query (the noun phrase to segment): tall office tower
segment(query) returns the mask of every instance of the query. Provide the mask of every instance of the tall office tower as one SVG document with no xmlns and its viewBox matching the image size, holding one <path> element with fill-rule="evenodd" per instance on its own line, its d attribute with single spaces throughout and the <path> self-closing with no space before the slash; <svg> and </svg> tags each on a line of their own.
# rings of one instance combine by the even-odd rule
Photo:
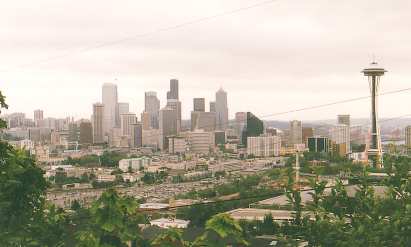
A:
<svg viewBox="0 0 411 247">
<path fill-rule="evenodd" d="M 104 141 L 103 122 L 104 124 L 104 105 L 100 103 L 96 103 L 94 104 L 93 105 L 92 126 L 93 130 L 93 143 L 97 144 L 99 143 L 103 143 Z"/>
<path fill-rule="evenodd" d="M 337 118 L 337 123 L 340 124 L 344 124 L 348 126 L 350 126 L 350 115 L 348 114 L 344 114 L 342 115 L 338 115 Z"/>
<path fill-rule="evenodd" d="M 209 111 L 212 112 L 216 112 L 216 105 L 215 101 L 213 101 L 209 103 Z"/>
<path fill-rule="evenodd" d="M 407 126 L 405 129 L 405 144 L 408 150 L 411 150 L 411 126 Z"/>
<path fill-rule="evenodd" d="M 177 133 L 178 127 L 178 120 L 176 110 L 170 107 L 166 106 L 160 110 L 159 119 L 160 134 L 159 138 L 159 146 L 161 150 L 167 150 L 168 148 L 168 137 L 172 135 L 176 135 L 178 132 Z"/>
<path fill-rule="evenodd" d="M 175 110 L 175 112 L 177 120 L 177 133 L 179 133 L 181 129 L 181 119 L 182 121 L 181 112 L 181 102 L 179 100 L 175 99 L 168 99 L 167 102 L 167 107 Z"/>
<path fill-rule="evenodd" d="M 307 145 L 307 141 L 309 137 L 313 137 L 314 135 L 314 131 L 312 127 L 303 127 L 302 130 L 302 139 L 303 143 Z"/>
<path fill-rule="evenodd" d="M 79 142 L 80 136 L 80 129 L 78 124 L 74 122 L 72 122 L 68 124 L 68 134 L 67 141 L 72 142 Z"/>
<path fill-rule="evenodd" d="M 119 102 L 118 105 L 118 109 L 120 117 L 122 115 L 120 114 L 125 114 L 130 112 L 129 107 L 129 103 L 123 102 Z"/>
<path fill-rule="evenodd" d="M 177 79 L 171 79 L 170 82 L 170 91 L 167 92 L 167 100 L 172 99 L 178 100 L 179 98 L 179 84 Z"/>
<path fill-rule="evenodd" d="M 241 143 L 245 146 L 247 146 L 247 141 L 248 137 L 252 137 L 259 136 L 264 133 L 264 125 L 263 121 L 262 121 L 250 112 L 247 112 L 246 124 L 243 129 L 241 136 Z"/>
<path fill-rule="evenodd" d="M 221 130 L 225 130 L 227 128 L 228 124 L 228 114 L 227 97 L 227 93 L 221 88 L 216 92 L 216 96 L 215 107 L 216 113 L 217 129 Z"/>
<path fill-rule="evenodd" d="M 338 153 L 342 156 L 347 154 L 350 153 L 351 149 L 350 144 L 350 127 L 344 124 L 338 124 L 331 128 L 329 136 L 331 137 L 331 140 L 337 144 L 338 148 Z"/>
<path fill-rule="evenodd" d="M 93 142 L 93 132 L 92 123 L 90 122 L 81 122 L 80 125 L 80 136 L 79 143 L 84 146 L 91 145 Z"/>
<path fill-rule="evenodd" d="M 132 113 L 125 113 L 120 116 L 121 120 L 121 135 L 126 136 L 131 136 L 132 129 L 132 125 L 137 123 L 137 119 L 136 114 Z"/>
<path fill-rule="evenodd" d="M 35 110 L 34 113 L 34 119 L 35 125 L 36 127 L 40 127 L 39 124 L 43 119 L 43 110 L 37 109 L 39 110 Z"/>
<path fill-rule="evenodd" d="M 149 113 L 144 111 L 144 112 L 141 113 L 141 122 L 143 130 L 149 130 L 151 128 L 150 125 L 150 115 Z"/>
<path fill-rule="evenodd" d="M 296 144 L 301 144 L 303 143 L 302 134 L 302 126 L 301 121 L 295 120 L 291 121 L 290 120 L 290 124 L 289 141 L 289 145 L 293 146 Z"/>
<path fill-rule="evenodd" d="M 206 112 L 196 111 L 192 111 L 191 114 L 191 131 L 193 131 L 197 129 L 201 129 L 207 131 L 214 131 L 216 126 L 216 116 L 215 112 Z"/>
<path fill-rule="evenodd" d="M 242 135 L 245 125 L 246 127 L 247 119 L 247 112 L 236 112 L 235 115 L 235 132 L 238 137 L 242 140 Z"/>
<path fill-rule="evenodd" d="M 198 112 L 205 112 L 205 99 L 203 98 L 194 98 L 193 101 L 193 111 Z"/>
<path fill-rule="evenodd" d="M 104 135 L 105 135 L 109 134 L 111 129 L 120 125 L 119 115 L 118 104 L 118 100 L 117 85 L 110 83 L 104 83 L 102 89 L 102 103 L 104 106 L 104 122 L 103 127 Z"/>
<path fill-rule="evenodd" d="M 371 161 L 373 166 L 378 167 L 382 167 L 382 152 L 381 141 L 380 130 L 378 122 L 378 97 L 380 78 L 387 71 L 381 67 L 374 61 L 370 65 L 370 67 L 363 69 L 362 73 L 369 78 L 368 79 L 371 95 L 371 138 L 369 147 L 368 152 L 368 156 Z"/>
<path fill-rule="evenodd" d="M 135 123 L 131 125 L 131 136 L 130 147 L 131 147 L 135 148 L 142 147 L 142 141 L 143 131 L 142 124 L 140 123 Z"/>
<path fill-rule="evenodd" d="M 262 136 L 252 137 L 248 137 L 247 140 L 247 154 L 249 155 L 253 155 L 256 157 L 265 157 L 278 156 L 280 155 L 281 145 L 281 137 L 277 136 L 263 135 Z"/>
<path fill-rule="evenodd" d="M 148 91 L 150 92 L 145 92 L 145 107 L 144 111 L 148 113 L 149 115 L 150 127 L 154 129 L 158 129 L 159 127 L 159 118 L 160 102 L 158 98 L 157 97 L 157 93 L 153 91 Z"/>
</svg>

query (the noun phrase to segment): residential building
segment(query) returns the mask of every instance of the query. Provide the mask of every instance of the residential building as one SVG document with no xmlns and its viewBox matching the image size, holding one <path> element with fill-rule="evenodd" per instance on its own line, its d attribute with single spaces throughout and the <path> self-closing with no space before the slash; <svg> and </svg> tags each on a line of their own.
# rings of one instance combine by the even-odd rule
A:
<svg viewBox="0 0 411 247">
<path fill-rule="evenodd" d="M 182 154 L 188 151 L 188 144 L 186 138 L 181 136 L 171 136 L 173 137 L 169 137 L 168 142 L 169 140 L 169 145 L 168 152 L 171 154 Z"/>
<path fill-rule="evenodd" d="M 194 153 L 199 153 L 206 154 L 210 153 L 211 150 L 214 149 L 215 143 L 214 136 L 214 132 L 206 132 L 203 130 L 196 130 L 188 133 L 187 140 L 188 138 L 189 147 L 190 151 Z"/>
<path fill-rule="evenodd" d="M 350 127 L 344 124 L 337 124 L 331 128 L 329 136 L 334 143 L 342 147 L 343 146 L 344 146 L 345 150 L 345 154 L 351 153 L 349 152 L 351 151 L 350 144 Z M 338 152 L 340 153 L 344 152 L 342 151 Z M 341 145 L 342 144 L 343 144 L 345 145 Z"/>
<path fill-rule="evenodd" d="M 261 136 L 251 136 L 247 138 L 247 154 L 249 155 L 253 155 L 256 157 L 265 157 L 278 156 L 280 155 L 281 147 L 281 138 L 278 136 L 263 135 Z"/>
</svg>

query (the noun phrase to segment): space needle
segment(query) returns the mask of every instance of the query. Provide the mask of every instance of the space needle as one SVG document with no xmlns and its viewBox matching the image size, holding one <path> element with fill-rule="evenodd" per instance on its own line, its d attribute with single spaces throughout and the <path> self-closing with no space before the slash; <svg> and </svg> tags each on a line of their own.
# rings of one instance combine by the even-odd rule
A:
<svg viewBox="0 0 411 247">
<path fill-rule="evenodd" d="M 362 72 L 368 79 L 371 95 L 371 136 L 369 145 L 368 150 L 368 158 L 372 163 L 373 167 L 382 167 L 382 154 L 381 141 L 380 130 L 378 122 L 378 97 L 380 78 L 386 71 L 383 67 L 379 66 L 377 62 L 373 61 L 368 68 L 365 68 Z"/>
</svg>

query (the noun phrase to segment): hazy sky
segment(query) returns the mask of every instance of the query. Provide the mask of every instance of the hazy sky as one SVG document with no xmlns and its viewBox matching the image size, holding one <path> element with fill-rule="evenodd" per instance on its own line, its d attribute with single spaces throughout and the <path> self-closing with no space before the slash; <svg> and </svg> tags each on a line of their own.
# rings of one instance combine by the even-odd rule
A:
<svg viewBox="0 0 411 247">
<path fill-rule="evenodd" d="M 171 26 L 261 2 L 256 0 L 193 1 L 189 0 L 162 1 L 156 0 L 147 1 L 125 0 L 119 1 L 89 0 L 83 1 L 53 0 L 19 1 L 3 1 L 0 10 L 0 88 L 7 97 L 10 108 L 9 112 L 20 111 L 32 115 L 33 110 L 39 108 L 45 110 L 45 117 L 63 117 L 68 115 L 87 118 L 91 115 L 92 103 L 101 101 L 101 85 L 105 82 L 116 82 L 119 89 L 119 101 L 131 103 L 131 110 L 139 114 L 144 108 L 144 91 L 157 90 L 162 106 L 166 103 L 165 96 L 171 78 L 178 78 L 180 82 L 180 96 L 183 103 L 183 117 L 188 119 L 193 97 L 205 97 L 207 102 L 214 99 L 214 93 L 221 85 L 228 93 L 230 117 L 237 111 L 251 111 L 260 116 L 307 106 L 368 95 L 368 83 L 360 72 L 370 61 L 374 53 L 379 62 L 390 72 L 382 79 L 381 92 L 411 87 L 411 14 L 411 0 L 347 0 L 341 1 L 319 0 L 280 0 L 252 9 L 167 31 L 157 31 Z M 340 113 L 348 113 L 355 117 L 369 117 L 369 100 L 320 109 L 278 116 L 270 119 L 320 119 L 333 118 Z M 380 117 L 393 117 L 410 113 L 411 90 L 404 93 L 380 97 Z M 127 39 L 122 42 L 85 51 L 84 49 L 120 39 Z M 154 34 L 142 37 L 137 36 L 149 32 Z"/>
</svg>

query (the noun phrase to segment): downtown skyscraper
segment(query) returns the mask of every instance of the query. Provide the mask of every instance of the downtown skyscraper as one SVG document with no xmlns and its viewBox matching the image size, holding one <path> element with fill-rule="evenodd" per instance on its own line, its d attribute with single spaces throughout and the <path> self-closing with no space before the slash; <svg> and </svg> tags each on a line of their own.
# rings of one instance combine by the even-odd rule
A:
<svg viewBox="0 0 411 247">
<path fill-rule="evenodd" d="M 177 121 L 177 133 L 179 133 L 181 129 L 181 122 L 182 118 L 181 113 L 181 101 L 179 101 L 179 83 L 177 79 L 171 79 L 170 82 L 170 89 L 167 93 L 167 107 L 175 110 L 176 117 Z"/>
<path fill-rule="evenodd" d="M 221 130 L 225 130 L 227 128 L 228 124 L 228 109 L 227 98 L 227 94 L 221 87 L 216 93 L 215 109 L 216 115 L 216 121 L 217 129 Z"/>
<path fill-rule="evenodd" d="M 158 129 L 159 127 L 159 118 L 160 102 L 158 98 L 157 97 L 157 93 L 153 91 L 147 91 L 149 92 L 145 92 L 145 106 L 144 111 L 148 117 L 149 127 L 154 129 Z"/>
<path fill-rule="evenodd" d="M 103 131 L 105 135 L 109 133 L 111 129 L 116 127 L 120 125 L 120 119 L 118 105 L 118 100 L 117 85 L 110 83 L 104 83 L 102 89 L 102 103 L 104 106 L 103 127 Z"/>
</svg>

